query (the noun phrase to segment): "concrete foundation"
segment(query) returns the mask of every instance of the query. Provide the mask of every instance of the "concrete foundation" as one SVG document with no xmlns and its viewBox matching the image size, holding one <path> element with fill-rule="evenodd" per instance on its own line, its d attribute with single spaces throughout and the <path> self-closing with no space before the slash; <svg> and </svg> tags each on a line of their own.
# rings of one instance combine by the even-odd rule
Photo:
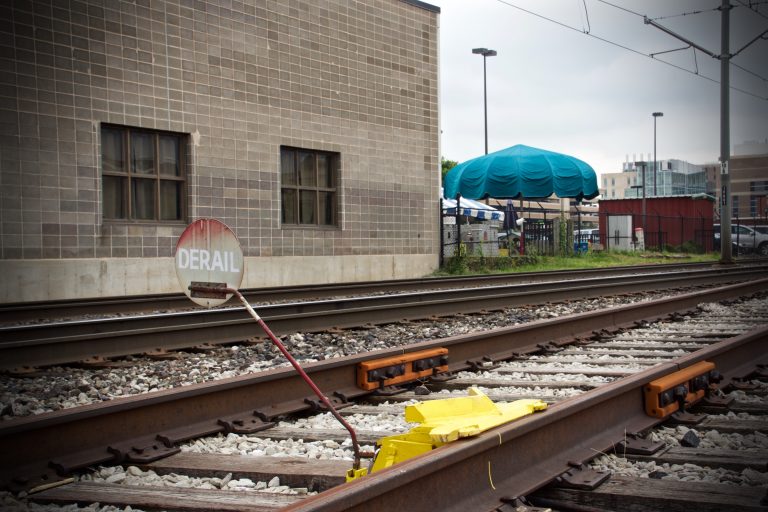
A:
<svg viewBox="0 0 768 512">
<path fill-rule="evenodd" d="M 0 302 L 5 303 L 84 298 L 113 297 L 147 294 L 181 293 L 175 270 L 173 258 L 96 258 L 84 259 L 11 260 L 0 261 Z M 259 257 L 245 257 L 245 274 L 241 288 L 261 288 L 281 286 L 386 280 L 423 277 L 438 267 L 437 255 L 404 255 Z"/>
</svg>

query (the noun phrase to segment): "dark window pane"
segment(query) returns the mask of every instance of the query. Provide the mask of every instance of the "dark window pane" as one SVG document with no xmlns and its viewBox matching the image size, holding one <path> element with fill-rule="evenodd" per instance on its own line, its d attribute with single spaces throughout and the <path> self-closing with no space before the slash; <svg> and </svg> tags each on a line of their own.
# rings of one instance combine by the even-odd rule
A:
<svg viewBox="0 0 768 512">
<path fill-rule="evenodd" d="M 131 199 L 132 219 L 151 220 L 155 218 L 155 193 L 156 181 L 152 179 L 132 179 Z"/>
<path fill-rule="evenodd" d="M 295 163 L 295 151 L 291 150 L 281 150 L 281 185 L 297 185 Z"/>
<path fill-rule="evenodd" d="M 163 175 L 180 176 L 179 140 L 177 137 L 167 136 L 159 136 L 159 148 L 160 174 Z"/>
<path fill-rule="evenodd" d="M 122 219 L 126 218 L 125 189 L 126 178 L 110 176 L 103 176 L 103 214 L 105 219 Z"/>
<path fill-rule="evenodd" d="M 316 186 L 315 157 L 314 153 L 303 152 L 299 152 L 299 166 L 300 186 Z"/>
<path fill-rule="evenodd" d="M 181 220 L 181 195 L 182 183 L 177 181 L 172 181 L 162 180 L 160 183 L 160 220 Z"/>
<path fill-rule="evenodd" d="M 332 174 L 330 167 L 330 159 L 328 155 L 322 154 L 317 154 L 318 187 L 332 188 L 333 186 Z"/>
<path fill-rule="evenodd" d="M 131 134 L 131 150 L 132 172 L 139 174 L 155 174 L 154 163 L 154 146 L 153 141 L 155 137 L 151 134 L 138 132 Z"/>
<path fill-rule="evenodd" d="M 315 215 L 316 209 L 317 193 L 314 191 L 301 190 L 300 215 L 300 224 L 316 224 Z"/>
<path fill-rule="evenodd" d="M 119 130 L 115 130 L 107 128 L 103 128 L 101 141 L 102 153 L 102 167 L 104 171 L 111 172 L 124 172 L 123 157 L 123 139 L 122 134 Z"/>
<path fill-rule="evenodd" d="M 319 192 L 319 199 L 320 225 L 335 225 L 334 206 L 334 200 L 335 194 L 332 192 Z"/>
<path fill-rule="evenodd" d="M 290 189 L 283 189 L 281 194 L 282 202 L 282 224 L 298 224 L 297 215 L 297 195 L 296 190 Z"/>
</svg>

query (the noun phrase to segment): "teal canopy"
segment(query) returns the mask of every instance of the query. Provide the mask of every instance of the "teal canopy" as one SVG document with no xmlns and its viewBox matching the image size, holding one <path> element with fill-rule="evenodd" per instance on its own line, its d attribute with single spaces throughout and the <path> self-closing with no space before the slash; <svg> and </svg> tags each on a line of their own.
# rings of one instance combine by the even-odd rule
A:
<svg viewBox="0 0 768 512">
<path fill-rule="evenodd" d="M 579 159 L 566 155 L 522 145 L 515 146 L 469 160 L 458 165 L 449 171 L 445 178 L 444 187 L 446 198 L 455 198 L 457 194 L 471 199 L 498 198 L 537 198 L 550 197 L 553 193 L 562 198 L 590 199 L 599 195 L 596 173 L 592 167 Z"/>
</svg>

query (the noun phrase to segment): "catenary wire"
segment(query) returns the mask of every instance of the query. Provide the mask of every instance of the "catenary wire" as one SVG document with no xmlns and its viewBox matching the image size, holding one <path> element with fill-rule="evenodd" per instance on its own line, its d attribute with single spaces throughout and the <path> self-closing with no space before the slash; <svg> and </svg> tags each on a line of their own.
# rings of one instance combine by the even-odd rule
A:
<svg viewBox="0 0 768 512">
<path fill-rule="evenodd" d="M 521 11 L 567 29 L 575 31 L 603 42 L 656 61 L 685 72 L 717 84 L 721 81 L 702 74 L 697 71 L 693 71 L 683 67 L 661 59 L 657 59 L 652 55 L 625 45 L 594 34 L 590 32 L 586 32 L 575 27 L 524 8 L 514 4 L 506 0 L 496 0 L 501 4 Z M 731 84 L 730 89 L 768 102 L 768 96 L 764 97 L 760 95 L 732 85 Z M 597 0 L 616 8 L 638 16 L 645 17 L 643 15 L 603 0 Z M 741 70 L 748 71 L 742 67 L 738 66 Z M 735 65 L 732 61 L 728 63 Z"/>
</svg>

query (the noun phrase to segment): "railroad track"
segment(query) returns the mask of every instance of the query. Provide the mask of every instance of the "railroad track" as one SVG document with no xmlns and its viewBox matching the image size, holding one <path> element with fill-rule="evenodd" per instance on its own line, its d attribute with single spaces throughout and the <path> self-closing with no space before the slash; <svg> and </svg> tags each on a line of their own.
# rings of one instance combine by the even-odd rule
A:
<svg viewBox="0 0 768 512">
<path fill-rule="evenodd" d="M 591 460 L 595 449 L 605 451 L 629 432 L 640 432 L 660 421 L 637 410 L 639 389 L 649 381 L 700 360 L 713 360 L 730 379 L 742 375 L 766 354 L 766 333 L 764 329 L 737 336 L 734 340 L 716 342 L 735 333 L 720 330 L 707 337 L 688 336 L 687 345 L 704 348 L 673 362 L 660 362 L 639 353 L 633 356 L 656 366 L 579 395 L 553 406 L 545 413 L 500 428 L 490 434 L 437 449 L 430 457 L 405 461 L 398 471 L 388 471 L 289 505 L 300 510 L 325 510 L 370 509 L 372 499 L 380 506 L 399 506 L 411 510 L 488 510 L 532 492 L 570 468 L 568 462 Z M 206 433 L 250 431 L 273 427 L 269 423 L 281 416 L 319 408 L 289 370 L 276 370 L 263 375 L 169 391 L 142 398 L 135 397 L 90 407 L 0 423 L 0 447 L 20 468 L 3 467 L 3 485 L 30 485 L 60 478 L 50 467 L 62 473 L 104 463 L 141 464 L 153 448 L 172 440 L 174 445 Z M 697 304 L 766 289 L 763 281 L 614 309 L 566 319 L 551 320 L 492 332 L 423 343 L 406 351 L 448 347 L 450 370 L 460 378 L 469 378 L 459 372 L 469 369 L 488 372 L 502 361 L 544 351 L 554 352 L 534 360 L 551 366 L 550 358 L 580 355 L 558 349 L 572 339 L 608 338 L 607 329 L 614 330 L 663 317 L 672 310 L 687 310 Z M 314 365 L 307 369 L 339 406 L 348 406 L 353 398 L 367 396 L 350 379 L 350 370 L 372 355 L 362 355 Z M 589 358 L 617 356 L 597 351 L 621 350 L 633 340 L 611 339 L 612 346 L 590 347 Z M 81 485 L 44 494 L 38 499 L 55 501 L 70 491 L 77 493 L 98 492 Z M 492 474 L 492 492 L 484 479 L 482 497 L 464 474 Z M 434 388 L 477 383 L 436 380 Z M 287 506 L 291 498 L 273 498 L 272 508 Z M 538 455 L 527 453 L 525 446 L 540 446 Z M 680 332 L 662 335 L 679 342 Z M 422 490 L 440 488 L 440 497 Z M 286 401 L 274 405 L 272 397 L 279 395 Z M 127 490 L 97 491 L 114 495 Z M 410 397 L 396 394 L 390 401 Z M 588 406 L 592 409 L 589 414 L 579 409 Z M 749 357 L 738 355 L 746 349 Z M 104 493 L 101 502 L 110 502 Z M 451 492 L 444 492 L 448 481 Z"/>
<path fill-rule="evenodd" d="M 258 289 L 246 289 L 240 290 L 251 304 L 266 304 L 283 301 L 302 301 L 355 296 L 363 296 L 433 290 L 539 283 L 555 281 L 650 274 L 654 273 L 722 269 L 722 265 L 715 263 L 681 263 L 673 264 L 520 273 L 473 276 L 434 277 L 415 279 L 300 286 L 287 286 Z M 123 316 L 128 314 L 183 311 L 198 308 L 182 293 L 143 296 L 91 298 L 61 301 L 47 301 L 0 304 L 0 326 L 26 322 L 53 321 L 80 317 L 95 318 L 111 315 Z M 766 262 L 759 260 L 742 260 L 738 266 L 762 265 Z M 236 301 L 229 302 L 238 305 Z"/>
<path fill-rule="evenodd" d="M 557 280 L 542 283 L 469 287 L 406 293 L 259 306 L 259 313 L 277 335 L 373 325 L 475 312 L 500 310 L 509 307 L 653 290 L 714 285 L 762 278 L 766 273 L 766 265 L 743 267 L 722 267 L 671 272 L 667 270 L 639 275 L 588 278 L 577 281 Z M 134 354 L 153 353 L 248 340 L 262 334 L 242 307 L 195 311 L 20 325 L 0 327 L 0 370 L 15 371 L 26 368 L 118 357 Z"/>
</svg>

